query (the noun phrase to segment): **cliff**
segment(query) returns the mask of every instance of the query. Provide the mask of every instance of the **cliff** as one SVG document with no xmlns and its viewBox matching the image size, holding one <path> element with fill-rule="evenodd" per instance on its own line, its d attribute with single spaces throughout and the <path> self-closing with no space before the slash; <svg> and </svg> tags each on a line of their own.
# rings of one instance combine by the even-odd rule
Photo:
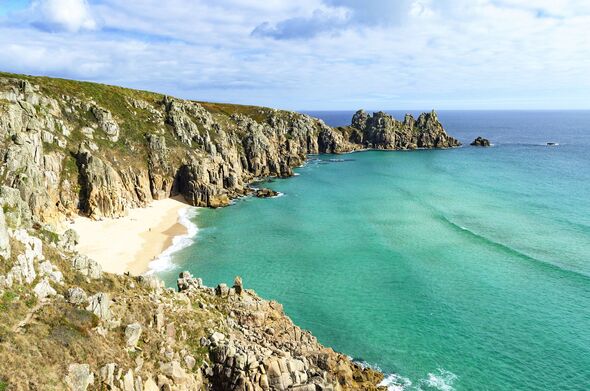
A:
<svg viewBox="0 0 590 391">
<path fill-rule="evenodd" d="M 178 279 L 178 292 L 164 288 L 163 283 L 154 276 L 136 277 L 103 273 L 97 263 L 72 251 L 73 235 L 49 236 L 41 230 L 16 228 L 12 218 L 6 218 L 2 207 L 0 214 L 0 356 L 0 390 L 112 390 L 135 391 L 178 390 L 377 390 L 383 375 L 353 363 L 349 358 L 321 345 L 309 332 L 300 329 L 285 315 L 280 304 L 260 298 L 237 278 L 232 288 L 222 284 L 215 289 L 207 287 L 185 272 Z"/>
<path fill-rule="evenodd" d="M 270 176 L 285 177 L 292 175 L 292 168 L 301 165 L 308 154 L 339 153 L 368 148 L 390 149 L 443 148 L 457 146 L 458 142 L 446 134 L 435 113 L 423 114 L 416 120 L 408 114 L 402 123 L 382 111 L 371 116 L 362 111 L 356 113 L 349 127 L 331 128 L 319 120 L 302 114 L 260 107 L 194 102 L 153 93 L 97 84 L 22 75 L 0 74 L 0 153 L 3 163 L 0 173 L 0 183 L 18 189 L 22 198 L 31 208 L 35 222 L 47 223 L 80 213 L 95 219 L 122 216 L 132 207 L 144 206 L 153 200 L 180 194 L 192 205 L 215 207 L 227 205 L 231 199 L 249 193 L 248 184 L 256 179 Z"/>
<path fill-rule="evenodd" d="M 292 176 L 292 168 L 303 164 L 307 154 L 345 152 L 369 148 L 387 149 L 442 148 L 457 146 L 458 142 L 446 134 L 435 113 L 423 114 L 416 120 L 408 115 L 402 123 L 383 113 L 367 114 L 359 110 L 349 127 L 333 128 L 310 116 L 267 108 L 188 101 L 153 93 L 90 83 L 0 73 L 0 271 L 0 357 L 0 390 L 114 390 L 137 391 L 168 390 L 376 390 L 383 375 L 353 363 L 349 358 L 321 345 L 312 335 L 293 324 L 277 302 L 262 300 L 237 277 L 232 288 L 222 284 L 213 290 L 185 272 L 178 279 L 178 292 L 167 288 L 154 276 L 133 277 L 103 273 L 99 263 L 75 252 L 76 233 L 70 230 L 60 234 L 59 222 L 80 213 L 95 219 L 125 215 L 130 208 L 144 206 L 153 200 L 180 194 L 192 205 L 215 207 L 224 206 L 233 198 L 252 193 L 248 185 L 258 178 Z"/>
</svg>

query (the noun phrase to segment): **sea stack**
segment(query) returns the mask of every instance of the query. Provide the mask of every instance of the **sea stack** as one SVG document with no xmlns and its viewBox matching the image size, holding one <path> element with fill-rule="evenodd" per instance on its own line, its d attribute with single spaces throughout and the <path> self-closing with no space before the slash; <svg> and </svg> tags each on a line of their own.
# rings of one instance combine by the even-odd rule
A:
<svg viewBox="0 0 590 391">
<path fill-rule="evenodd" d="M 480 136 L 476 138 L 470 145 L 474 146 L 483 147 L 487 147 L 491 146 L 490 141 Z"/>
</svg>

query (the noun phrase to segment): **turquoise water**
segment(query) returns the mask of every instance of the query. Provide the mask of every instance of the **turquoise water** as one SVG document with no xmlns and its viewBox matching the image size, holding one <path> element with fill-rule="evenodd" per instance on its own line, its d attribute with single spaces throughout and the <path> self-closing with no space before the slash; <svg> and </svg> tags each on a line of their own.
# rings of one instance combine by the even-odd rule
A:
<svg viewBox="0 0 590 391">
<path fill-rule="evenodd" d="M 443 112 L 438 115 L 449 132 L 465 142 L 480 134 L 491 138 L 494 148 L 399 152 L 366 152 L 343 155 L 312 156 L 295 178 L 273 181 L 263 184 L 285 194 L 273 199 L 242 198 L 229 208 L 214 210 L 199 209 L 194 221 L 200 227 L 194 243 L 174 256 L 175 267 L 161 274 L 171 286 L 178 271 L 186 268 L 210 285 L 232 281 L 236 274 L 264 297 L 279 300 L 296 323 L 312 332 L 325 344 L 392 374 L 392 389 L 427 390 L 590 390 L 590 153 L 590 112 Z M 314 113 L 335 126 L 347 122 L 351 113 Z M 557 147 L 545 147 L 546 141 L 559 142 Z"/>
</svg>

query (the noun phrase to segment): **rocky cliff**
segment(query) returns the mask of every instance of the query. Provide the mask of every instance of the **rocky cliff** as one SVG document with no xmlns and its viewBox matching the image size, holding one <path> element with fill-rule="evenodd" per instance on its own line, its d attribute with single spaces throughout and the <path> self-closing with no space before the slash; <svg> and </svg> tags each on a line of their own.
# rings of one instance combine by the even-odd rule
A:
<svg viewBox="0 0 590 391">
<path fill-rule="evenodd" d="M 340 153 L 367 148 L 390 149 L 441 148 L 457 146 L 458 142 L 446 134 L 435 113 L 423 114 L 416 120 L 409 115 L 401 122 L 382 112 L 369 115 L 363 111 L 356 112 L 349 127 L 332 128 L 317 119 L 302 114 L 259 107 L 194 102 L 151 93 L 110 86 L 56 79 L 7 74 L 0 74 L 0 155 L 3 160 L 0 176 L 1 183 L 18 190 L 39 223 L 55 222 L 63 217 L 81 213 L 95 219 L 124 215 L 131 207 L 144 206 L 152 200 L 180 194 L 192 205 L 216 207 L 227 205 L 231 199 L 249 193 L 248 184 L 255 179 L 269 176 L 284 177 L 292 175 L 292 168 L 302 164 L 307 154 L 326 153 Z"/>
<path fill-rule="evenodd" d="M 249 184 L 258 178 L 291 176 L 293 168 L 302 164 L 307 154 L 347 152 L 367 148 L 389 149 L 442 148 L 457 146 L 458 142 L 446 134 L 434 112 L 400 122 L 385 113 L 356 113 L 349 127 L 333 128 L 307 115 L 258 107 L 188 101 L 152 93 L 90 83 L 0 73 L 0 294 L 0 365 L 0 390 L 113 390 L 136 391 L 171 390 L 377 390 L 383 375 L 355 364 L 350 359 L 321 345 L 312 335 L 293 324 L 278 303 L 262 300 L 237 278 L 232 287 L 221 284 L 213 290 L 185 272 L 178 279 L 178 292 L 168 289 L 155 277 L 120 276 L 103 273 L 98 262 L 75 252 L 76 234 L 71 230 L 61 234 L 57 227 L 62 220 L 80 213 L 95 219 L 125 215 L 130 208 L 144 206 L 153 200 L 180 194 L 192 205 L 216 207 L 227 205 L 231 199 L 251 193 Z"/>
<path fill-rule="evenodd" d="M 347 357 L 321 345 L 310 333 L 299 328 L 285 315 L 280 304 L 259 298 L 254 291 L 245 288 L 241 278 L 236 278 L 232 287 L 222 284 L 214 288 L 204 286 L 200 280 L 185 272 L 178 278 L 178 291 L 164 288 L 163 283 L 154 276 L 136 277 L 103 273 L 98 263 L 72 251 L 76 236 L 69 233 L 59 236 L 49 234 L 41 228 L 24 228 L 15 226 L 15 219 L 5 217 L 4 209 L 11 209 L 6 200 L 1 198 L 0 221 L 0 363 L 0 390 L 115 390 L 128 391 L 255 390 L 377 390 L 383 375 L 355 364 Z"/>
</svg>

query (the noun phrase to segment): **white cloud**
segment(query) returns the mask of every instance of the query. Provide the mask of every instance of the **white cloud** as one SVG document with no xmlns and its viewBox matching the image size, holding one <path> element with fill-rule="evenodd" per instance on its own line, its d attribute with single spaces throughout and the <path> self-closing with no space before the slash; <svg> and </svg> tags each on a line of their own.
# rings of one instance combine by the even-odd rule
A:
<svg viewBox="0 0 590 391">
<path fill-rule="evenodd" d="M 96 29 L 97 25 L 96 21 L 91 14 L 89 6 L 86 0 L 39 0 L 32 3 L 30 11 L 34 24 L 40 28 L 55 31 L 77 32 L 81 30 L 92 30 Z"/>
<path fill-rule="evenodd" d="M 303 0 L 296 2 L 273 0 L 170 0 L 165 4 L 152 0 L 131 3 L 112 0 L 102 0 L 96 4 L 86 5 L 86 17 L 103 27 L 80 34 L 70 34 L 77 29 L 84 30 L 83 24 L 61 22 L 60 29 L 36 29 L 26 24 L 0 23 L 0 69 L 11 71 L 86 79 L 160 91 L 189 98 L 257 104 L 296 109 L 352 109 L 363 106 L 369 109 L 490 108 L 577 108 L 590 106 L 590 16 L 585 11 L 584 1 L 565 0 L 575 12 L 566 13 L 541 0 L 534 7 L 523 0 L 416 0 L 389 8 L 379 8 L 379 0 L 365 11 L 355 2 L 344 0 Z M 280 32 L 303 33 L 298 39 L 278 39 L 250 35 L 255 28 L 266 21 L 271 30 L 287 20 L 304 21 Z M 320 24 L 327 19 L 339 22 L 337 29 Z M 311 34 L 299 29 L 307 27 L 320 29 Z"/>
</svg>

